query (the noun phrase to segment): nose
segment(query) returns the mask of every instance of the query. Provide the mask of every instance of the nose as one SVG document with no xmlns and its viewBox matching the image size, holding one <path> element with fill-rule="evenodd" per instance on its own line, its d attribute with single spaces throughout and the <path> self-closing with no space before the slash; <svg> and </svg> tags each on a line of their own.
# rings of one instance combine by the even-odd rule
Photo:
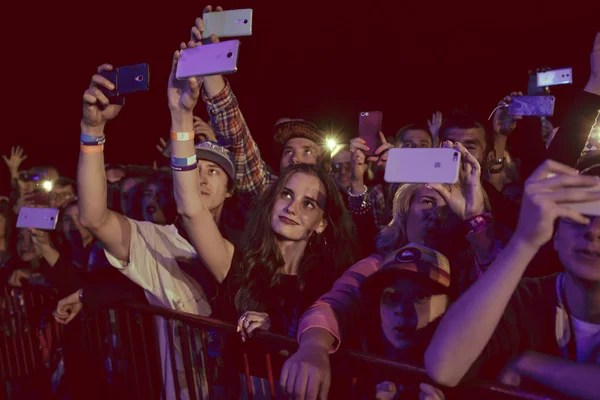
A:
<svg viewBox="0 0 600 400">
<path fill-rule="evenodd" d="M 591 220 L 584 233 L 584 238 L 589 241 L 596 241 L 600 240 L 600 217 L 590 217 Z"/>
<path fill-rule="evenodd" d="M 397 305 L 394 311 L 394 314 L 402 318 L 406 319 L 410 319 L 414 316 L 415 312 L 414 305 L 410 302 L 402 302 Z"/>
<path fill-rule="evenodd" d="M 288 213 L 293 215 L 297 215 L 297 209 L 296 202 L 293 200 L 291 200 L 284 209 L 284 211 Z"/>
</svg>

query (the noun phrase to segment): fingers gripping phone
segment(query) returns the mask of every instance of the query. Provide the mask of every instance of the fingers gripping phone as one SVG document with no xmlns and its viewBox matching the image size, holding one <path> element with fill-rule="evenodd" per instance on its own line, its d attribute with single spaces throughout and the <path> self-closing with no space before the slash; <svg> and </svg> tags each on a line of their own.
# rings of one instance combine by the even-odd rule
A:
<svg viewBox="0 0 600 400">
<path fill-rule="evenodd" d="M 361 112 L 359 120 L 359 137 L 364 140 L 370 151 L 365 152 L 365 156 L 374 156 L 376 150 L 379 146 L 379 134 L 382 130 L 382 112 L 378 111 L 374 111 L 370 112 Z"/>
<path fill-rule="evenodd" d="M 387 163 L 385 169 L 384 180 L 389 183 L 438 183 L 453 184 L 458 181 L 460 164 L 461 164 L 461 155 L 457 150 L 450 148 L 391 148 L 388 153 Z"/>
<path fill-rule="evenodd" d="M 208 44 L 182 50 L 177 66 L 176 77 L 178 80 L 182 80 L 193 77 L 233 73 L 237 71 L 237 64 L 240 42 L 237 40 L 228 41 Z"/>
<path fill-rule="evenodd" d="M 19 212 L 19 213 L 16 225 L 17 228 L 29 228 L 45 230 L 55 230 L 58 219 L 59 209 L 55 208 L 40 208 L 22 207 Z"/>
<path fill-rule="evenodd" d="M 150 77 L 149 64 L 145 63 L 115 68 L 110 71 L 103 71 L 99 74 L 112 82 L 115 86 L 114 90 L 109 90 L 103 87 L 100 87 L 101 91 L 111 100 L 111 103 L 122 103 L 124 94 L 125 95 L 136 92 L 149 91 Z"/>
<path fill-rule="evenodd" d="M 217 12 L 204 13 L 202 18 L 204 23 L 204 30 L 202 35 L 205 40 L 213 34 L 220 38 L 225 38 L 247 36 L 252 36 L 252 21 L 253 9 L 239 9 L 237 10 L 232 10 Z"/>
<path fill-rule="evenodd" d="M 515 116 L 552 116 L 554 111 L 555 97 L 553 96 L 515 96 L 510 103 L 508 109 L 508 114 Z"/>
</svg>

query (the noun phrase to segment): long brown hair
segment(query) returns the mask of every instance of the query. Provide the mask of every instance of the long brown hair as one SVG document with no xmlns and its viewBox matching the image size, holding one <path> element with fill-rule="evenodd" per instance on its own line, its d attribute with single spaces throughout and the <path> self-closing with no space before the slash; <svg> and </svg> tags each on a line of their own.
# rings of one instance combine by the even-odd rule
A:
<svg viewBox="0 0 600 400">
<path fill-rule="evenodd" d="M 324 287 L 323 293 L 331 288 L 331 284 L 342 272 L 356 261 L 355 252 L 358 246 L 356 228 L 338 189 L 329 174 L 319 167 L 306 164 L 297 164 L 288 166 L 279 178 L 262 196 L 249 216 L 242 239 L 244 256 L 241 271 L 241 288 L 235 296 L 235 304 L 239 314 L 249 310 L 265 311 L 265 307 L 272 304 L 272 288 L 278 284 L 281 274 L 277 272 L 284 266 L 283 257 L 276 242 L 276 236 L 271 227 L 271 214 L 274 204 L 285 184 L 293 174 L 300 173 L 316 176 L 324 186 L 326 191 L 326 199 L 323 218 L 327 219 L 328 223 L 323 235 L 326 240 L 326 246 L 323 240 L 317 240 L 319 235 L 310 238 L 311 246 L 307 246 L 298 271 L 298 283 L 301 289 L 306 285 Z"/>
</svg>

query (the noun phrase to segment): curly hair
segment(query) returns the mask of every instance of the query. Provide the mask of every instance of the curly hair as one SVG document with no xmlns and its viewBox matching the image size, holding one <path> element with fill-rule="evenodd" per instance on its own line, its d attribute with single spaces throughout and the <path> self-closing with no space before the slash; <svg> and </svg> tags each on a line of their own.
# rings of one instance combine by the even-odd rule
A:
<svg viewBox="0 0 600 400">
<path fill-rule="evenodd" d="M 314 291 L 317 285 L 324 292 L 330 289 L 332 283 L 342 272 L 356 261 L 355 252 L 358 247 L 356 228 L 337 187 L 327 172 L 317 166 L 305 164 L 290 165 L 275 183 L 263 195 L 249 216 L 242 239 L 244 254 L 239 278 L 242 286 L 235 296 L 235 304 L 239 313 L 251 310 L 264 311 L 266 306 L 273 304 L 273 288 L 278 285 L 281 275 L 278 271 L 284 266 L 283 257 L 276 242 L 276 235 L 271 226 L 271 212 L 275 202 L 287 181 L 296 173 L 303 173 L 317 177 L 326 188 L 326 200 L 323 217 L 329 222 L 323 234 L 326 242 L 317 246 L 323 251 L 313 252 L 311 246 L 307 247 L 301 261 L 298 276 L 298 285 L 301 290 L 308 286 Z M 318 241 L 318 234 L 308 240 Z"/>
</svg>

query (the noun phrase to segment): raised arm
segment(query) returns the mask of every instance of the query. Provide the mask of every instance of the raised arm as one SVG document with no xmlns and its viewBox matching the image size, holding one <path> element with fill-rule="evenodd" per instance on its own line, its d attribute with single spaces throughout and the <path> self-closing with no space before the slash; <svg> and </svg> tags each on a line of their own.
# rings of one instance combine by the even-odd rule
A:
<svg viewBox="0 0 600 400">
<path fill-rule="evenodd" d="M 254 140 L 243 116 L 237 99 L 233 92 L 229 83 L 220 74 L 204 79 L 204 89 L 202 93 L 203 100 L 206 104 L 208 113 L 211 119 L 211 124 L 215 132 L 234 155 L 236 167 L 236 191 L 240 194 L 244 207 L 248 208 L 252 200 L 261 195 L 266 188 L 277 178 L 269 172 L 267 165 L 261 156 L 257 144 Z M 196 22 L 196 26 L 192 28 L 191 36 L 193 41 L 200 41 L 204 27 L 202 19 L 198 18 Z M 203 12 L 212 11 L 208 6 Z M 222 11 L 218 7 L 216 11 Z"/>
<path fill-rule="evenodd" d="M 176 80 L 175 74 L 180 51 L 174 53 L 168 89 L 168 99 L 172 122 L 172 163 L 175 198 L 178 212 L 181 216 L 193 246 L 204 264 L 220 283 L 224 280 L 230 268 L 233 255 L 233 246 L 221 234 L 211 212 L 202 201 L 200 195 L 200 182 L 193 138 L 193 110 L 199 97 L 200 91 L 199 83 L 196 78 L 191 78 L 185 81 Z M 213 87 L 219 84 L 219 78 L 206 77 L 203 83 L 209 87 Z M 189 47 L 195 47 L 196 43 L 190 40 Z M 187 49 L 186 45 L 182 42 L 181 49 Z"/>
<path fill-rule="evenodd" d="M 591 187 L 598 184 L 597 178 L 592 176 L 579 176 L 576 170 L 552 161 L 547 161 L 537 169 L 527 182 L 518 227 L 509 243 L 481 277 L 451 306 L 442 319 L 425 354 L 425 366 L 431 378 L 437 383 L 447 386 L 454 386 L 458 384 L 485 348 L 502 317 L 509 302 L 519 283 L 528 264 L 540 248 L 551 239 L 556 218 L 567 218 L 580 223 L 588 222 L 586 218 L 563 205 L 568 202 L 592 200 L 598 196 L 598 192 L 568 189 L 574 186 Z M 551 178 L 547 178 L 550 173 L 561 174 Z"/>
<path fill-rule="evenodd" d="M 93 145 L 82 145 L 78 164 L 77 177 L 79 217 L 81 224 L 92 232 L 104 245 L 109 252 L 122 261 L 129 261 L 130 225 L 125 217 L 107 208 L 107 199 L 106 178 L 104 166 L 103 144 Z M 98 68 L 98 74 L 93 76 L 89 87 L 83 95 L 83 117 L 81 123 L 82 141 L 89 143 L 102 142 L 104 135 L 104 129 L 107 122 L 117 117 L 122 107 L 121 105 L 110 104 L 109 100 L 102 92 L 100 88 L 114 89 L 114 84 L 99 74 L 103 71 L 112 71 L 112 65 L 104 64 Z"/>
</svg>

